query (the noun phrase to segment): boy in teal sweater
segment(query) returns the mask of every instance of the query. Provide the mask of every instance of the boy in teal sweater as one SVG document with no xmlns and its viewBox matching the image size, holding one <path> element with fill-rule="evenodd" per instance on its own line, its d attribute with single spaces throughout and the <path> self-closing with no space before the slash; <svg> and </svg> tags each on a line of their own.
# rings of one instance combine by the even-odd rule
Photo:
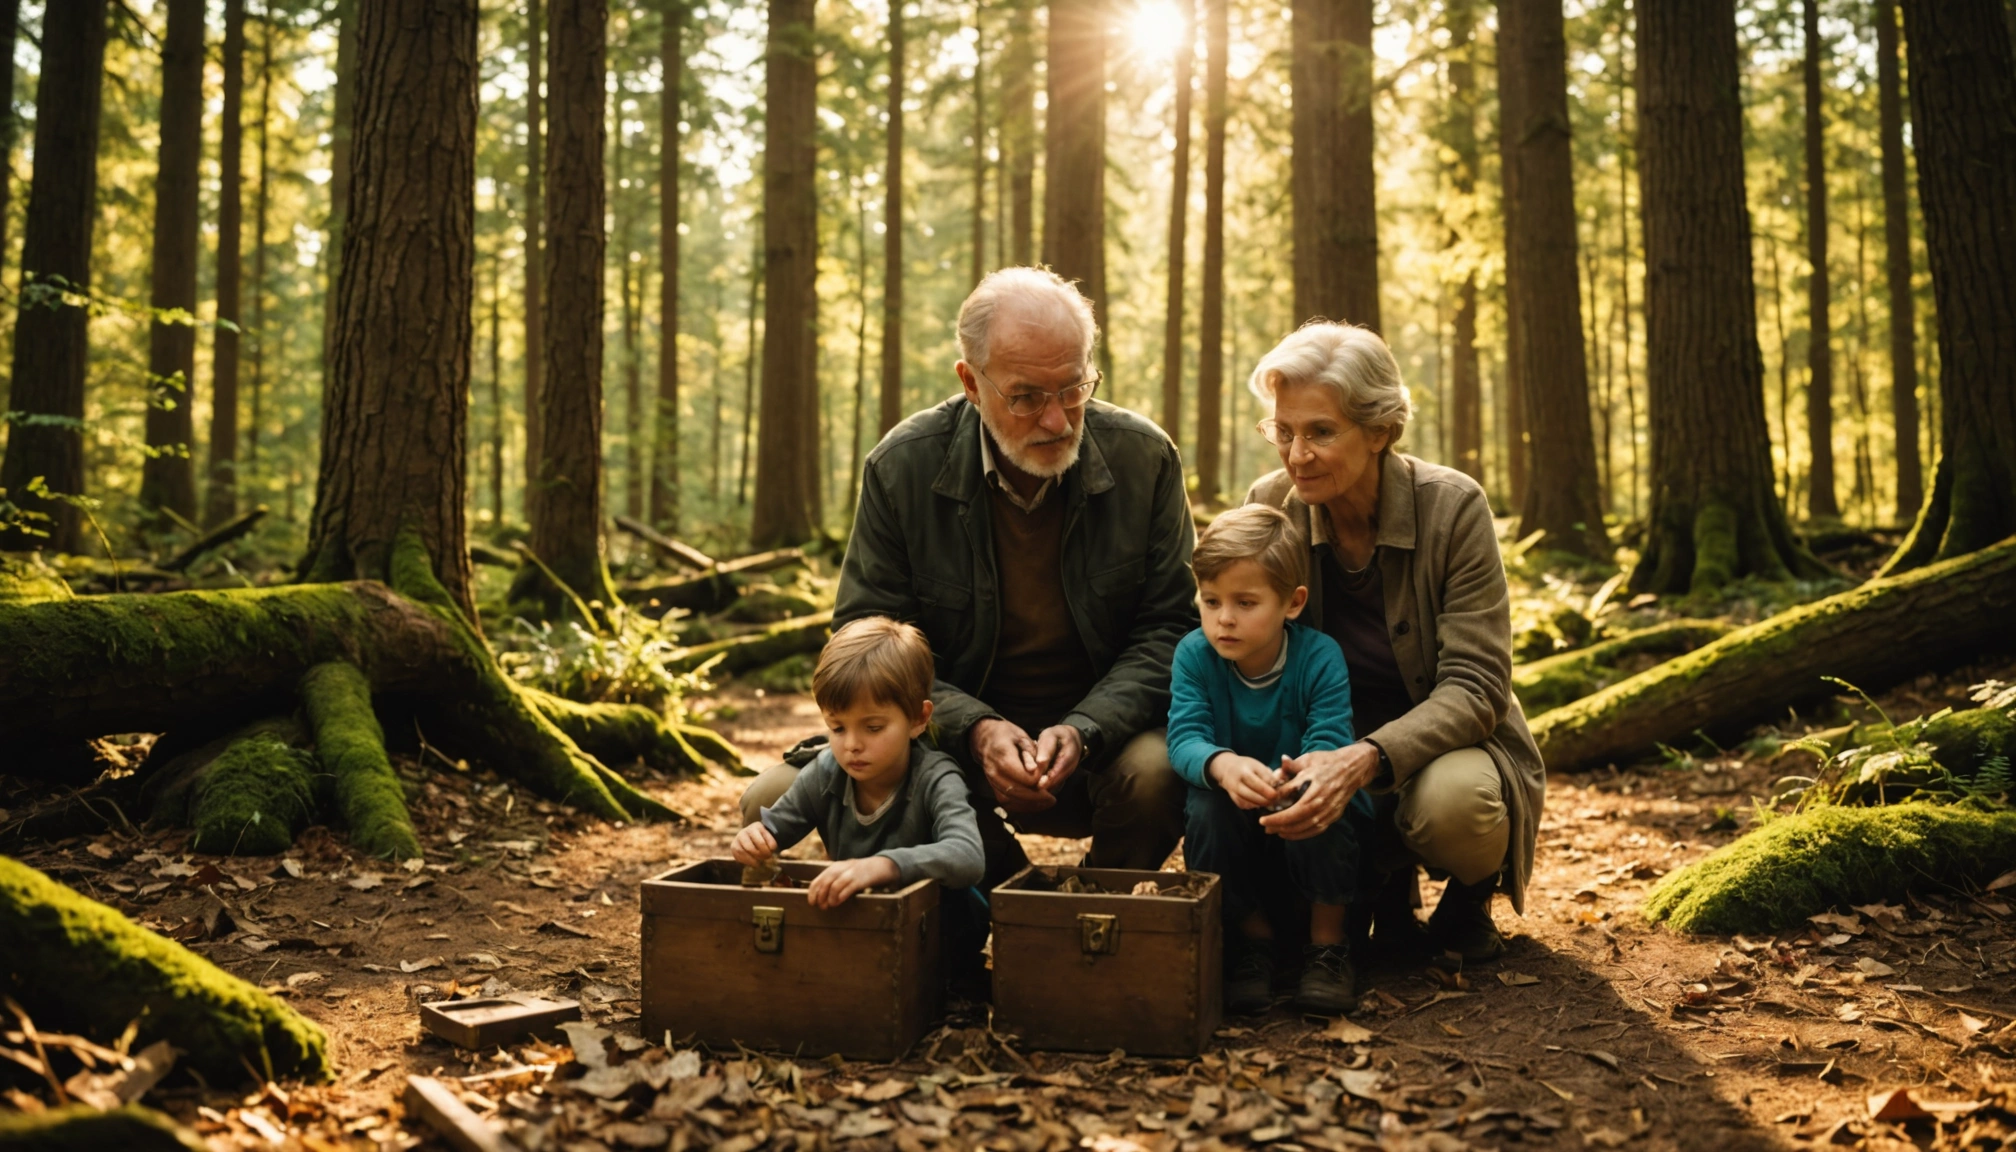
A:
<svg viewBox="0 0 2016 1152">
<path fill-rule="evenodd" d="M 1313 838 L 1288 842 L 1268 833 L 1259 822 L 1265 811 L 1283 809 L 1299 797 L 1289 761 L 1308 752 L 1340 748 L 1355 741 L 1348 678 L 1341 647 L 1330 636 L 1294 622 L 1307 600 L 1307 558 L 1282 511 L 1252 504 L 1222 513 L 1199 538 L 1192 558 L 1203 625 L 1180 641 L 1175 653 L 1167 734 L 1171 764 L 1193 786 L 1186 804 L 1185 860 L 1188 868 L 1222 876 L 1228 925 L 1227 1006 L 1236 1013 L 1263 1011 L 1271 1001 L 1272 925 L 1263 911 L 1262 893 L 1273 887 L 1292 887 L 1310 905 L 1309 938 L 1295 1001 L 1310 1012 L 1340 1013 L 1354 1006 L 1355 986 L 1346 933 L 1346 911 L 1358 885 L 1360 823 L 1370 812 L 1369 797 L 1355 796 L 1344 817 Z"/>
</svg>

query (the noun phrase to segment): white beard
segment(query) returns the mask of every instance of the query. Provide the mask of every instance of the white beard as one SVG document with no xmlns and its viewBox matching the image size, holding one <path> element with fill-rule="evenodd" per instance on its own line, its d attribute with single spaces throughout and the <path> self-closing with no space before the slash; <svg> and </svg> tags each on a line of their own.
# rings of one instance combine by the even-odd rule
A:
<svg viewBox="0 0 2016 1152">
<path fill-rule="evenodd" d="M 994 445 L 1008 461 L 1023 472 L 1039 479 L 1056 479 L 1069 471 L 1078 461 L 1084 432 L 1082 419 L 1072 431 L 1067 448 L 1062 458 L 1053 463 L 1045 463 L 1031 458 L 1024 450 L 1023 443 L 1011 440 L 998 428 L 985 408 L 976 405 L 985 428 L 993 440 Z"/>
</svg>

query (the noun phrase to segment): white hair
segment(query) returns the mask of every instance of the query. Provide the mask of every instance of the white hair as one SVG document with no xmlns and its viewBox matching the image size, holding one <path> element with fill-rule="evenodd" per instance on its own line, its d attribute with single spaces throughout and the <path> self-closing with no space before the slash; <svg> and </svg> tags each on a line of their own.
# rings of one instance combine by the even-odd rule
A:
<svg viewBox="0 0 2016 1152">
<path fill-rule="evenodd" d="M 1332 389 L 1343 415 L 1369 432 L 1388 431 L 1388 445 L 1398 440 L 1413 411 L 1409 390 L 1402 382 L 1393 353 L 1380 336 L 1365 327 L 1313 320 L 1283 339 L 1258 362 L 1249 379 L 1249 390 L 1272 410 L 1278 388 L 1285 384 L 1322 384 Z"/>
<path fill-rule="evenodd" d="M 1018 266 L 1000 269 L 987 275 L 964 301 L 957 318 L 957 337 L 961 359 L 984 370 L 989 365 L 991 325 L 1002 302 L 1010 299 L 1051 314 L 1046 319 L 1075 325 L 1079 332 L 1084 362 L 1090 362 L 1098 333 L 1091 302 L 1079 292 L 1074 282 L 1065 280 L 1047 267 Z"/>
</svg>

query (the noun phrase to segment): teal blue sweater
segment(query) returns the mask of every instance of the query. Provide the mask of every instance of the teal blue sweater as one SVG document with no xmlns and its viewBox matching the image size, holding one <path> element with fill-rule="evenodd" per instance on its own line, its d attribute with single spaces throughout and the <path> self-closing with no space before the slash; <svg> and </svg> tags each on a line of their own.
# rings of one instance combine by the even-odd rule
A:
<svg viewBox="0 0 2016 1152">
<path fill-rule="evenodd" d="M 1277 769 L 1282 757 L 1345 747 L 1355 741 L 1348 677 L 1342 650 L 1336 641 L 1322 632 L 1290 621 L 1286 627 L 1287 658 L 1280 678 L 1266 688 L 1254 689 L 1242 682 L 1233 663 L 1217 655 L 1202 629 L 1193 630 L 1177 644 L 1172 672 L 1167 739 L 1172 767 L 1194 787 L 1215 788 L 1205 769 L 1210 759 L 1223 750 L 1250 757 Z"/>
</svg>

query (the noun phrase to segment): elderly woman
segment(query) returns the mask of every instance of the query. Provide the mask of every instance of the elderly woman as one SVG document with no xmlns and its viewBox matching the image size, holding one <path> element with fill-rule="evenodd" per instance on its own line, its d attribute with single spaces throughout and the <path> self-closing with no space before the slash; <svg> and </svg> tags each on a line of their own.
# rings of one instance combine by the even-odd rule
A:
<svg viewBox="0 0 2016 1152">
<path fill-rule="evenodd" d="M 1383 880 L 1371 903 L 1376 942 L 1382 950 L 1419 948 L 1421 929 L 1415 915 L 1417 862 L 1448 874 L 1451 880 L 1426 928 L 1432 944 L 1478 962 L 1505 949 L 1490 913 L 1491 896 L 1501 885 L 1521 913 L 1545 790 L 1544 767 L 1512 689 L 1508 591 L 1486 495 L 1477 482 L 1460 472 L 1394 450 L 1412 411 L 1392 353 L 1378 335 L 1362 328 L 1313 322 L 1290 335 L 1260 361 L 1250 377 L 1250 389 L 1272 412 L 1258 429 L 1278 449 L 1283 468 L 1256 481 L 1246 499 L 1285 510 L 1310 550 L 1310 597 L 1301 619 L 1334 637 L 1345 652 L 1359 741 L 1341 750 L 1307 753 L 1292 765 L 1307 787 L 1298 802 L 1262 822 L 1269 831 L 1291 841 L 1319 835 L 1340 818 L 1359 789 L 1373 794 L 1386 844 L 1367 844 L 1364 865 Z"/>
</svg>

